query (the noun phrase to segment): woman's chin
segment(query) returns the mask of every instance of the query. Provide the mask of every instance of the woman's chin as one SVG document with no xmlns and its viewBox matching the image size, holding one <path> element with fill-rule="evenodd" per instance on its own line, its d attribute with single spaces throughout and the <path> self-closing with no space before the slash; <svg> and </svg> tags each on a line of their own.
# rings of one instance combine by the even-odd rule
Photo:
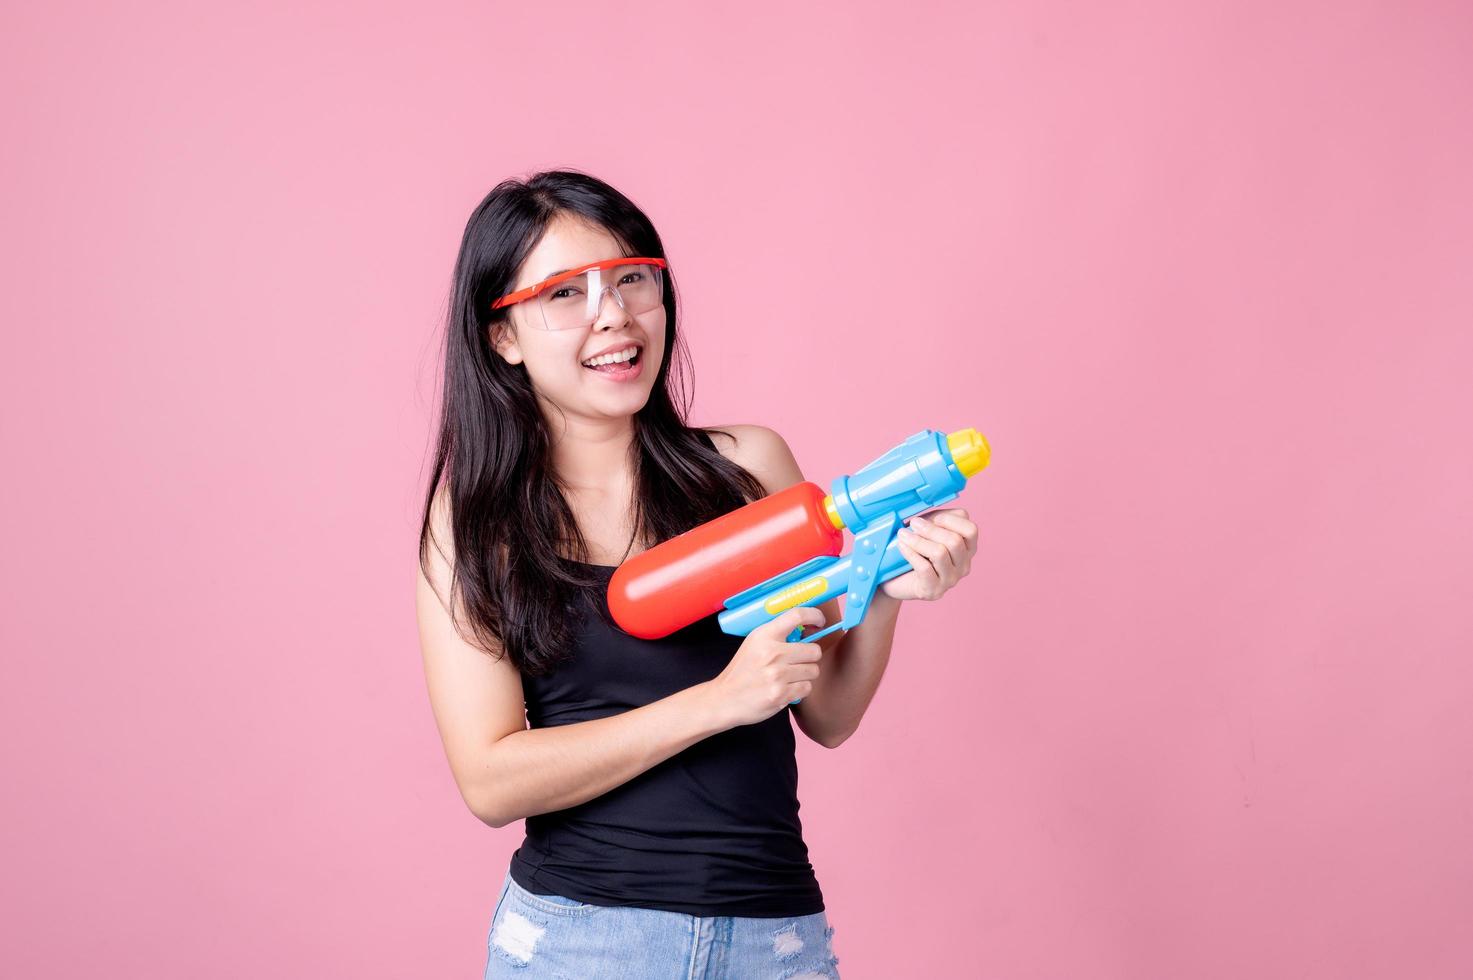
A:
<svg viewBox="0 0 1473 980">
<path fill-rule="evenodd" d="M 638 412 L 648 403 L 650 392 L 649 385 L 602 385 L 597 387 L 605 390 L 590 390 L 585 388 L 580 399 L 594 414 L 606 417 L 628 417 Z"/>
</svg>

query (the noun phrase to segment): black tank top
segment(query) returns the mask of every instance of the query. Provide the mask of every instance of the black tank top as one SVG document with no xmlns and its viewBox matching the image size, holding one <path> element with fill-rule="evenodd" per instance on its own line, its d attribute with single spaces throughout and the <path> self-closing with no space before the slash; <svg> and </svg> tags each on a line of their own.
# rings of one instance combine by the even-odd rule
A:
<svg viewBox="0 0 1473 980">
<path fill-rule="evenodd" d="M 511 858 L 510 875 L 523 889 L 599 905 L 645 907 L 702 916 L 789 917 L 823 912 L 824 903 L 800 829 L 794 733 L 788 707 L 761 723 L 733 728 L 700 741 L 623 784 L 579 806 L 526 818 L 526 839 Z M 571 656 L 547 676 L 521 678 L 531 728 L 564 725 L 614 715 L 649 703 L 720 674 L 744 638 L 723 633 L 714 614 L 659 640 L 641 640 L 609 625 L 605 587 L 597 592 L 602 615 L 583 600 Z M 593 565 L 605 586 L 613 567 Z"/>
</svg>

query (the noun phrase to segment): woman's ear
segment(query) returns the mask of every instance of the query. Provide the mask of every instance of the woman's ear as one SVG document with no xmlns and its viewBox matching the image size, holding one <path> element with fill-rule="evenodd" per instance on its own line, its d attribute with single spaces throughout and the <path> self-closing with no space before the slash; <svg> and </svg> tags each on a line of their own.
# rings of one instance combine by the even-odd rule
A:
<svg viewBox="0 0 1473 980">
<path fill-rule="evenodd" d="M 522 363 L 523 355 L 517 342 L 514 328 L 509 319 L 495 322 L 488 326 L 488 339 L 492 349 L 508 363 L 514 365 Z"/>
</svg>

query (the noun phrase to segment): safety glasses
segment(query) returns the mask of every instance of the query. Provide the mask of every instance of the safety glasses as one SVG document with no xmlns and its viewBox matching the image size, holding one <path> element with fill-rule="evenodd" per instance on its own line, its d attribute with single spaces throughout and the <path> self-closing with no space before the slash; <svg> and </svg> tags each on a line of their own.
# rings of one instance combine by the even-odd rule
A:
<svg viewBox="0 0 1473 980">
<path fill-rule="evenodd" d="M 667 268 L 667 261 L 661 258 L 621 257 L 596 262 L 563 272 L 528 287 L 503 296 L 492 303 L 490 308 L 497 309 L 527 301 L 535 301 L 542 324 L 548 330 L 568 330 L 591 326 L 597 318 L 604 292 L 611 291 L 622 308 L 633 317 L 649 312 L 662 304 L 663 296 L 663 269 Z"/>
</svg>

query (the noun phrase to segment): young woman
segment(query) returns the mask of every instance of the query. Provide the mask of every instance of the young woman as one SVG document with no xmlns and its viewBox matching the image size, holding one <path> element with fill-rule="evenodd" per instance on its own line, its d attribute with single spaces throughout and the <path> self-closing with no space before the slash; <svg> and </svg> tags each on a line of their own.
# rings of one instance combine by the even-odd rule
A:
<svg viewBox="0 0 1473 980">
<path fill-rule="evenodd" d="M 442 421 L 422 526 L 417 608 L 428 692 L 454 778 L 471 812 L 495 828 L 525 818 L 527 833 L 502 882 L 489 932 L 486 977 L 837 977 L 824 904 L 801 832 L 791 717 L 808 737 L 832 749 L 855 731 L 885 668 L 901 600 L 937 598 L 968 573 L 978 531 L 961 508 L 913 518 L 904 550 L 914 569 L 880 587 L 862 627 L 812 643 L 784 641 L 796 626 L 818 627 L 840 615 L 837 603 L 792 609 L 743 639 L 721 633 L 714 615 L 655 642 L 635 639 L 611 624 L 604 596 L 613 568 L 632 554 L 804 478 L 781 436 L 757 425 L 688 428 L 673 396 L 681 377 L 675 282 L 659 236 L 645 214 L 608 184 L 576 171 L 554 171 L 500 183 L 470 215 L 456 264 L 447 333 Z"/>
</svg>

